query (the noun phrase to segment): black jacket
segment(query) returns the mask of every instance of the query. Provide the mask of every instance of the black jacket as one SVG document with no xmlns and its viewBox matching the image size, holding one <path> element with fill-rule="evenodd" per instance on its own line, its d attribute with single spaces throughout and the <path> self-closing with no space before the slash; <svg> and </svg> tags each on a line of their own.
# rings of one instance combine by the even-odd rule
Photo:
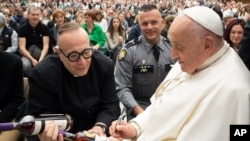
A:
<svg viewBox="0 0 250 141">
<path fill-rule="evenodd" d="M 85 76 L 81 77 L 75 77 L 67 71 L 57 55 L 53 54 L 48 56 L 44 60 L 34 67 L 30 74 L 29 81 L 30 90 L 29 92 L 27 112 L 26 114 L 30 114 L 36 116 L 42 113 L 59 113 L 68 114 L 72 116 L 74 123 L 73 128 L 69 131 L 74 133 L 80 131 L 87 130 L 93 127 L 96 122 L 102 122 L 109 126 L 113 120 L 117 119 L 120 113 L 119 100 L 116 94 L 113 67 L 112 61 L 97 51 L 95 51 L 92 57 L 91 64 L 88 72 Z"/>
<path fill-rule="evenodd" d="M 142 34 L 140 29 L 139 24 L 137 24 L 132 27 L 131 28 L 128 34 L 128 39 L 126 40 L 126 44 L 127 43 L 132 40 L 138 38 L 140 35 L 141 37 L 141 33 Z"/>
<path fill-rule="evenodd" d="M 243 39 L 242 39 L 239 51 L 239 55 L 249 70 L 250 72 L 250 21 L 249 19 L 245 26 L 244 30 Z"/>
<path fill-rule="evenodd" d="M 14 21 L 10 20 L 9 25 L 9 27 L 13 29 L 17 32 L 18 32 L 18 24 Z"/>
<path fill-rule="evenodd" d="M 23 68 L 21 59 L 16 55 L 10 53 L 6 53 L 2 51 L 0 51 L 0 111 L 1 109 L 0 116 L 0 122 L 10 122 L 15 118 L 18 111 L 18 106 L 24 102 L 23 87 Z"/>
<path fill-rule="evenodd" d="M 12 45 L 12 38 L 11 40 L 12 37 L 13 29 L 10 28 L 6 26 L 4 26 L 3 29 L 2 34 L 0 36 L 0 45 L 2 48 L 2 50 L 8 50 L 6 49 Z"/>
</svg>

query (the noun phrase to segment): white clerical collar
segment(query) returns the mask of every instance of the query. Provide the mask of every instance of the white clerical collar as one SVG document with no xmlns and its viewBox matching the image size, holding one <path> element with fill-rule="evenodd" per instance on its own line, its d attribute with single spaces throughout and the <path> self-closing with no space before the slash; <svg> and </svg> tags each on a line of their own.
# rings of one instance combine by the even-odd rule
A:
<svg viewBox="0 0 250 141">
<path fill-rule="evenodd" d="M 196 72 L 204 69 L 218 60 L 229 50 L 229 45 L 228 43 L 224 41 L 224 46 L 216 53 L 205 61 L 201 66 L 196 69 Z"/>
</svg>

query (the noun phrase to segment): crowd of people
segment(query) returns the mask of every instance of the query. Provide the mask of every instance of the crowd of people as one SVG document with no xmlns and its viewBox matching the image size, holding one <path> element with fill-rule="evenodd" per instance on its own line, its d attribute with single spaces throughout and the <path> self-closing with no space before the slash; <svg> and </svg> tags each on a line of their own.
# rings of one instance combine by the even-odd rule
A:
<svg viewBox="0 0 250 141">
<path fill-rule="evenodd" d="M 7 122 L 18 121 L 23 115 L 58 114 L 68 114 L 72 116 L 74 124 L 69 132 L 76 133 L 84 130 L 103 136 L 109 136 L 111 141 L 117 141 L 130 139 L 141 141 L 164 140 L 197 141 L 201 139 L 205 141 L 218 140 L 229 140 L 229 124 L 250 124 L 250 75 L 249 71 L 250 53 L 249 47 L 250 41 L 249 29 L 250 19 L 250 3 L 246 3 L 231 1 L 225 2 L 214 0 L 133 0 L 126 1 L 118 0 L 88 0 L 78 1 L 74 0 L 42 1 L 15 1 L 3 1 L 0 5 L 0 83 L 4 88 L 0 87 L 0 122 Z M 58 127 L 53 121 L 44 127 L 44 131 L 37 135 L 24 137 L 29 141 L 63 141 L 63 135 L 58 133 Z M 126 120 L 121 121 L 118 126 L 116 119 L 121 115 L 121 108 L 126 108 Z M 24 98 L 24 88 L 23 78 L 28 78 L 28 96 Z M 0 133 L 0 138 L 9 138 L 13 135 L 6 137 L 4 132 Z M 209 133 L 207 137 L 203 135 Z"/>
</svg>

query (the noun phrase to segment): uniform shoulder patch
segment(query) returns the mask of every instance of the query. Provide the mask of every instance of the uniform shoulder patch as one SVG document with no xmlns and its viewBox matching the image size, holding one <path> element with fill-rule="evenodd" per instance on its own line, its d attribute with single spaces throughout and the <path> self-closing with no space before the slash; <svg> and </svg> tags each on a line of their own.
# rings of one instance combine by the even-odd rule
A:
<svg viewBox="0 0 250 141">
<path fill-rule="evenodd" d="M 128 52 L 124 49 L 121 49 L 119 52 L 118 56 L 118 60 L 121 61 L 123 60 L 127 53 Z"/>
</svg>

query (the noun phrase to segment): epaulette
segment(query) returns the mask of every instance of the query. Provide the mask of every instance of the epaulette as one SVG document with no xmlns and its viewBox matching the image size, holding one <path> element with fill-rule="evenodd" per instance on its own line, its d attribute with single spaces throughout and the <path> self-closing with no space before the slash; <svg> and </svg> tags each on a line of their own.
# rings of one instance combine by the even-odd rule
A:
<svg viewBox="0 0 250 141">
<path fill-rule="evenodd" d="M 127 48 L 131 47 L 140 43 L 141 43 L 142 39 L 141 36 L 137 38 L 130 41 L 126 44 L 125 45 L 124 47 Z"/>
<path fill-rule="evenodd" d="M 164 41 L 168 43 L 170 43 L 170 40 L 167 38 L 164 37 L 162 38 L 163 40 Z"/>
</svg>

